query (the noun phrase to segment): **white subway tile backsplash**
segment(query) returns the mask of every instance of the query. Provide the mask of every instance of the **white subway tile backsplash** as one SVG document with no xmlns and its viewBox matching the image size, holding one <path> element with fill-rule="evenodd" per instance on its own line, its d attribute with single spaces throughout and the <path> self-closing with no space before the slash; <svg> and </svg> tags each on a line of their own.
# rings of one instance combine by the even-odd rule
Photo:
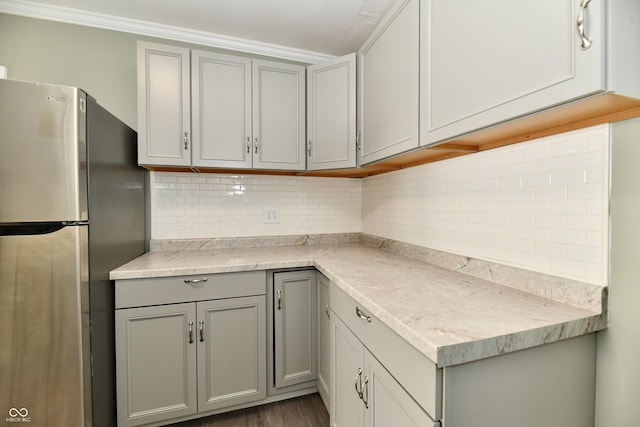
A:
<svg viewBox="0 0 640 427">
<path fill-rule="evenodd" d="M 600 283 L 606 283 L 607 267 L 608 145 L 609 126 L 605 124 L 589 128 L 372 177 L 362 180 L 362 232 L 431 248 L 504 263 L 548 273 Z M 419 210 L 415 204 L 407 203 L 411 197 L 417 197 L 422 204 Z M 402 229 L 392 227 L 388 224 L 403 224 Z"/>
<path fill-rule="evenodd" d="M 170 239 L 314 234 L 351 233 L 360 231 L 361 201 L 361 184 L 359 180 L 323 178 L 249 175 L 233 175 L 151 172 L 151 196 L 152 204 L 151 227 L 152 239 Z M 280 212 L 280 224 L 264 224 L 263 210 L 268 207 L 278 208 Z"/>
<path fill-rule="evenodd" d="M 152 239 L 166 239 L 261 236 L 363 232 L 408 243 L 596 283 L 605 283 L 607 274 L 608 138 L 607 124 L 362 179 L 250 175 L 206 174 L 151 172 Z M 279 208 L 280 224 L 264 224 L 263 210 L 268 207 Z"/>
</svg>

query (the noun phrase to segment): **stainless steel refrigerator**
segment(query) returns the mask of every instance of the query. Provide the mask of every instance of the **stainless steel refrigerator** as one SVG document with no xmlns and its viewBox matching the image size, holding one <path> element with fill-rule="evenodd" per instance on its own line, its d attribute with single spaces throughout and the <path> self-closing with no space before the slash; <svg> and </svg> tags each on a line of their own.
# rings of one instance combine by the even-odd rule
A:
<svg viewBox="0 0 640 427">
<path fill-rule="evenodd" d="M 115 421 L 114 289 L 108 278 L 109 271 L 143 253 L 145 249 L 145 171 L 136 165 L 136 133 L 77 88 L 0 79 L 0 425 L 61 426 L 114 426 Z"/>
</svg>

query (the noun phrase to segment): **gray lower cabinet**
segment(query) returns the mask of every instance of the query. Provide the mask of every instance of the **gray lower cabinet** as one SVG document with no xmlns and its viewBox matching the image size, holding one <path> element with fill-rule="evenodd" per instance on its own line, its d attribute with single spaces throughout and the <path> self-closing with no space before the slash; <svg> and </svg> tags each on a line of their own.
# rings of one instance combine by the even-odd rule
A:
<svg viewBox="0 0 640 427">
<path fill-rule="evenodd" d="M 338 317 L 334 316 L 331 320 L 331 350 L 333 366 L 332 376 L 333 392 L 331 402 L 331 427 L 350 427 L 365 426 L 369 427 L 402 426 L 413 426 L 417 427 L 438 426 L 416 402 L 413 398 L 357 338 Z"/>
<path fill-rule="evenodd" d="M 299 385 L 315 387 L 315 383 L 317 376 L 317 361 L 316 357 L 317 345 L 317 303 L 316 270 L 302 270 L 298 271 L 277 272 L 273 274 L 272 316 L 273 320 L 273 368 L 273 383 L 274 391 L 287 391 Z"/>
<path fill-rule="evenodd" d="M 196 346 L 195 342 L 196 306 L 192 303 L 126 309 L 116 311 L 117 356 L 117 390 L 118 426 L 134 426 L 197 414 L 196 382 Z"/>
<path fill-rule="evenodd" d="M 331 385 L 330 372 L 330 345 L 331 341 L 330 336 L 330 280 L 320 273 L 317 273 L 318 304 L 317 305 L 318 338 L 317 359 L 318 370 L 317 377 L 317 387 L 320 395 L 327 409 L 330 411 L 330 391 Z"/>
<path fill-rule="evenodd" d="M 249 272 L 194 277 L 190 276 L 153 279 L 122 280 L 116 282 L 116 365 L 118 426 L 160 425 L 237 408 L 266 398 L 266 322 L 265 272 Z M 146 300 L 156 305 L 140 307 L 141 301 Z"/>
<path fill-rule="evenodd" d="M 594 422 L 595 368 L 595 334 L 588 335 L 454 366 L 438 367 L 334 284 L 330 284 L 331 312 L 330 352 L 331 356 L 331 427 L 353 426 L 506 427 L 537 427 L 541 425 L 559 427 L 577 427 L 592 426 Z"/>
<path fill-rule="evenodd" d="M 264 296 L 254 296 L 210 301 L 197 303 L 198 335 L 197 359 L 198 369 L 198 411 L 203 412 L 217 410 L 236 405 L 260 400 L 266 397 L 266 346 L 264 326 L 265 316 L 265 303 Z"/>
</svg>

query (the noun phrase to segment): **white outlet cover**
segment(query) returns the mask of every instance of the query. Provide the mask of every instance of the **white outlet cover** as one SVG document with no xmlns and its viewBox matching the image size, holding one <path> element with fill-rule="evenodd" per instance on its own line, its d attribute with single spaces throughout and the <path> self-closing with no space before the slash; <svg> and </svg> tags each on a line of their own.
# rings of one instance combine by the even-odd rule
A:
<svg viewBox="0 0 640 427">
<path fill-rule="evenodd" d="M 264 208 L 263 213 L 263 223 L 266 224 L 279 224 L 280 222 L 280 212 L 278 208 Z"/>
</svg>

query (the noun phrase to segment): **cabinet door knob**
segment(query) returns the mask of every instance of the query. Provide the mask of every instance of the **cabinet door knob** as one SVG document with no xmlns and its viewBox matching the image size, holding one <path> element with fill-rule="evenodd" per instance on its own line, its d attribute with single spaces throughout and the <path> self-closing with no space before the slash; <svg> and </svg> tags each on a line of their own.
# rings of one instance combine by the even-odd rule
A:
<svg viewBox="0 0 640 427">
<path fill-rule="evenodd" d="M 584 14 L 591 1 L 592 0 L 581 0 L 580 7 L 577 19 L 577 28 L 579 35 L 581 39 L 581 48 L 584 50 L 588 49 L 592 44 L 592 40 L 590 40 L 586 34 L 584 22 Z"/>
<path fill-rule="evenodd" d="M 191 344 L 193 343 L 193 339 L 192 335 L 193 331 L 192 330 L 193 326 L 193 322 L 192 321 L 188 323 L 188 343 Z"/>
</svg>

